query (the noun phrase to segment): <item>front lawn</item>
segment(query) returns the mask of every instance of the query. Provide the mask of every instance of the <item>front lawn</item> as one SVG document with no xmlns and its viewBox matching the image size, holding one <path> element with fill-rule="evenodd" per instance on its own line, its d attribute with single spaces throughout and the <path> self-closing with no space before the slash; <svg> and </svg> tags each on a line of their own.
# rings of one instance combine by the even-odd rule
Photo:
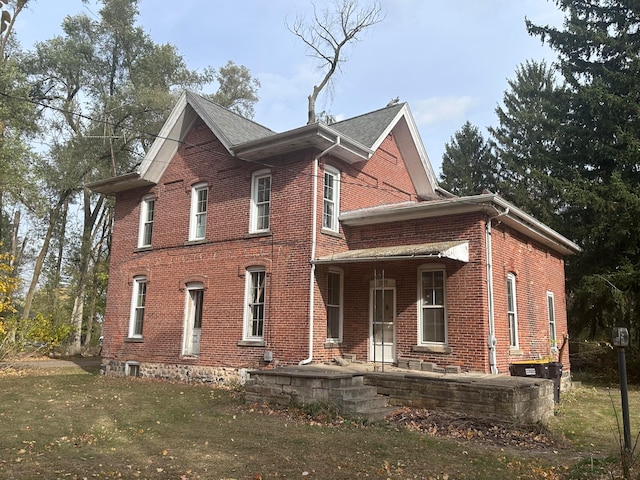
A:
<svg viewBox="0 0 640 480">
<path fill-rule="evenodd" d="M 130 378 L 103 377 L 94 372 L 69 369 L 0 369 L 0 479 L 65 479 L 120 478 L 169 479 L 260 479 L 289 478 L 346 479 L 364 478 L 397 479 L 523 479 L 610 478 L 606 473 L 615 467 L 618 452 L 616 427 L 611 400 L 605 389 L 582 388 L 574 392 L 563 392 L 563 401 L 550 425 L 552 443 L 532 450 L 530 444 L 501 446 L 493 442 L 483 441 L 481 434 L 439 436 L 410 422 L 367 425 L 347 420 L 323 422 L 298 413 L 276 411 L 260 406 L 247 406 L 242 403 L 241 391 Z M 631 392 L 632 426 L 640 427 L 640 392 Z M 613 391 L 613 402 L 619 405 L 619 392 Z"/>
</svg>

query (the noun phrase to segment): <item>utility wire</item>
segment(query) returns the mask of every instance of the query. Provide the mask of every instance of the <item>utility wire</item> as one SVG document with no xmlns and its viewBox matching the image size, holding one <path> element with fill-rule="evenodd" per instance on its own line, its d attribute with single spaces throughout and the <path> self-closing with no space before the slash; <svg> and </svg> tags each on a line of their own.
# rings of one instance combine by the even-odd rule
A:
<svg viewBox="0 0 640 480">
<path fill-rule="evenodd" d="M 18 97 L 4 92 L 0 92 L 0 96 L 19 101 L 27 102 L 39 106 L 43 108 L 53 110 L 68 115 L 72 115 L 98 124 L 102 124 L 113 127 L 119 126 L 119 124 L 105 119 L 97 119 L 88 115 L 47 104 L 37 100 L 25 97 Z M 142 131 L 138 131 L 138 135 L 145 135 L 157 139 L 175 142 L 186 147 L 196 148 L 200 148 L 196 153 L 212 153 L 215 149 L 206 146 L 193 144 L 185 141 L 169 137 L 165 137 L 158 134 Z M 409 192 L 406 192 L 398 188 L 385 188 L 375 185 L 359 182 L 340 179 L 342 183 L 354 186 L 373 189 L 378 191 L 408 196 L 410 198 L 415 195 Z M 286 171 L 294 173 L 294 170 L 283 165 L 275 165 L 255 160 L 250 160 L 239 157 L 232 157 L 243 161 L 270 168 L 281 168 Z M 311 178 L 315 177 L 313 173 L 295 172 Z M 157 162 L 169 164 L 170 160 L 160 160 L 156 159 Z M 137 113 L 144 113 L 143 110 Z M 321 178 L 320 174 L 317 178 Z"/>
</svg>

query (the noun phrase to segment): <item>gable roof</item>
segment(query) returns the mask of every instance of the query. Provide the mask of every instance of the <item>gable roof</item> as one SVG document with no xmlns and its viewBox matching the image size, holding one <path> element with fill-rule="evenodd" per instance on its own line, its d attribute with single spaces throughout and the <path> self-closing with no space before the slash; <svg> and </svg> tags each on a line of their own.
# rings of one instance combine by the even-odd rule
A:
<svg viewBox="0 0 640 480">
<path fill-rule="evenodd" d="M 382 136 L 384 132 L 407 103 L 402 103 L 371 112 L 341 121 L 329 124 L 329 126 L 340 133 L 349 137 L 357 141 L 375 151 L 375 144 Z"/>
<path fill-rule="evenodd" d="M 95 182 L 88 185 L 93 191 L 106 194 L 112 194 L 134 188 L 157 184 L 170 161 L 196 120 L 200 118 L 220 141 L 232 156 L 245 161 L 256 161 L 306 148 L 314 148 L 323 152 L 331 147 L 331 155 L 347 163 L 356 163 L 370 158 L 388 134 L 393 133 L 405 161 L 407 169 L 419 196 L 426 198 L 434 198 L 437 187 L 437 181 L 420 138 L 415 122 L 406 103 L 398 104 L 329 125 L 314 123 L 281 133 L 277 133 L 237 114 L 197 94 L 187 91 L 182 94 L 143 160 L 135 172 Z"/>
</svg>

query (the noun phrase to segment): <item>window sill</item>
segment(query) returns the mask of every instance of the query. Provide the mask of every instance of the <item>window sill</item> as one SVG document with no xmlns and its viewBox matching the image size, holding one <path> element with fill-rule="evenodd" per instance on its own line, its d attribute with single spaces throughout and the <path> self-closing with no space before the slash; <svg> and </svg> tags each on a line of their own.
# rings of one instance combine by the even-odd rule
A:
<svg viewBox="0 0 640 480">
<path fill-rule="evenodd" d="M 241 340 L 243 341 L 238 341 L 237 344 L 238 346 L 247 347 L 266 347 L 266 342 L 263 340 Z"/>
<path fill-rule="evenodd" d="M 327 340 L 324 344 L 324 348 L 338 348 L 342 346 L 342 342 L 337 340 L 333 341 L 334 340 Z"/>
<path fill-rule="evenodd" d="M 189 240 L 184 243 L 185 246 L 196 245 L 198 245 L 206 243 L 206 239 L 192 239 L 194 240 Z"/>
<path fill-rule="evenodd" d="M 143 342 L 143 338 L 141 337 L 126 337 L 124 340 L 125 343 L 141 343 Z"/>
<path fill-rule="evenodd" d="M 337 231 L 331 230 L 326 228 L 322 228 L 321 231 L 321 233 L 326 235 L 338 238 L 343 238 L 343 236 Z"/>
<path fill-rule="evenodd" d="M 134 251 L 136 253 L 140 252 L 151 251 L 153 246 L 149 245 L 148 246 L 144 246 L 135 248 Z"/>
<path fill-rule="evenodd" d="M 446 354 L 453 354 L 453 348 L 443 345 L 412 345 L 412 351 L 418 353 Z"/>
<path fill-rule="evenodd" d="M 511 355 L 515 355 L 520 356 L 524 355 L 524 352 L 518 347 L 510 347 L 509 350 L 509 354 Z"/>
<path fill-rule="evenodd" d="M 269 237 L 273 235 L 273 233 L 269 230 L 265 231 L 253 232 L 250 232 L 244 235 L 244 239 L 258 238 L 265 237 Z"/>
</svg>

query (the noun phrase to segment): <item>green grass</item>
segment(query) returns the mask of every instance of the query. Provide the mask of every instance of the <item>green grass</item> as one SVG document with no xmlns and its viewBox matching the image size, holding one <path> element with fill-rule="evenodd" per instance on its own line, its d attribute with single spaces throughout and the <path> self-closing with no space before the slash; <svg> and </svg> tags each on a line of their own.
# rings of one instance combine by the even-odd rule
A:
<svg viewBox="0 0 640 480">
<path fill-rule="evenodd" d="M 611 402 L 606 390 L 585 388 L 563 395 L 563 401 L 550 425 L 553 431 L 567 438 L 567 445 L 534 452 L 524 449 L 502 448 L 477 442 L 434 437 L 388 424 L 369 425 L 353 422 L 327 424 L 244 405 L 236 391 L 199 386 L 126 378 L 103 377 L 91 372 L 67 369 L 52 370 L 32 369 L 19 376 L 0 373 L 0 479 L 65 479 L 120 478 L 169 479 L 263 479 L 286 478 L 349 479 L 518 479 L 611 478 L 603 475 L 616 466 L 617 435 Z M 633 391 L 631 395 L 632 425 L 640 427 L 640 393 Z"/>
</svg>

